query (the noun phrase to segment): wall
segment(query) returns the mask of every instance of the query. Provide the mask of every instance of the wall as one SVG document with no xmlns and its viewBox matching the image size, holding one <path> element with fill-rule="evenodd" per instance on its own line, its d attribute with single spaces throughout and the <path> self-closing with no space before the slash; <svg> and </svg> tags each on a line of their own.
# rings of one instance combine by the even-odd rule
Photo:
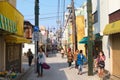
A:
<svg viewBox="0 0 120 80">
<path fill-rule="evenodd" d="M 109 16 L 108 18 L 109 8 L 109 3 L 108 5 L 109 1 L 108 3 L 109 0 L 100 0 L 100 33 L 104 33 L 103 32 L 103 31 L 105 27 L 109 22 Z M 104 34 L 102 41 L 102 45 L 104 53 L 106 57 L 105 63 L 106 63 L 105 69 L 110 71 L 111 70 L 110 67 L 110 63 L 111 65 L 110 60 L 110 46 L 108 36 L 105 36 Z M 102 34 L 101 34 L 101 35 L 102 35 Z"/>
<path fill-rule="evenodd" d="M 93 24 L 93 34 L 99 33 L 100 31 L 100 24 L 101 26 L 100 21 L 100 15 L 99 17 L 100 13 L 100 1 L 98 0 L 92 0 L 92 11 L 93 15 L 97 10 L 98 16 L 98 21 L 97 22 Z"/>
<path fill-rule="evenodd" d="M 5 50 L 4 37 L 2 36 L 0 36 L 0 71 L 3 70 L 5 70 Z"/>
<path fill-rule="evenodd" d="M 79 50 L 83 50 L 84 56 L 85 54 L 85 48 L 84 44 L 79 44 L 79 42 L 85 35 L 85 25 L 84 16 L 78 16 L 76 17 L 76 21 L 77 35 L 77 40 L 78 48 Z"/>
<path fill-rule="evenodd" d="M 25 52 L 26 53 L 28 50 L 30 48 L 34 55 L 35 53 L 35 44 L 29 44 L 25 43 L 23 48 L 22 49 L 22 54 L 23 56 Z"/>
<path fill-rule="evenodd" d="M 114 0 L 114 3 L 113 0 L 109 0 L 109 14 L 114 12 L 119 9 L 120 9 L 120 0 Z"/>
<path fill-rule="evenodd" d="M 94 34 L 99 33 L 100 33 L 101 37 L 102 35 L 103 37 L 102 42 L 102 48 L 104 52 L 106 57 L 106 61 L 105 62 L 106 64 L 105 69 L 109 70 L 110 71 L 111 71 L 110 64 L 111 66 L 110 59 L 110 46 L 108 38 L 108 36 L 103 36 L 103 35 L 103 31 L 107 23 L 108 25 L 109 21 L 108 15 L 109 11 L 109 3 L 108 5 L 109 1 L 108 3 L 109 0 L 92 0 L 93 2 L 93 13 L 96 11 L 98 11 L 98 22 L 94 24 Z"/>
<path fill-rule="evenodd" d="M 22 33 L 24 32 L 23 29 L 23 24 L 24 18 L 22 14 L 15 8 L 12 6 L 7 2 L 0 2 L 0 14 L 1 14 L 8 18 L 17 24 L 16 25 L 15 28 L 16 26 L 17 30 L 16 34 L 20 36 L 21 36 L 25 35 Z M 14 16 L 13 17 L 13 15 L 14 15 Z"/>
</svg>

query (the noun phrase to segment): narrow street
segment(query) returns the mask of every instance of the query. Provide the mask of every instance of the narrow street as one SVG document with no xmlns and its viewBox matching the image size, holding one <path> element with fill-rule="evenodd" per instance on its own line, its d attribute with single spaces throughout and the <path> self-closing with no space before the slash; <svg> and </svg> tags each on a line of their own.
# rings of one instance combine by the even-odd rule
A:
<svg viewBox="0 0 120 80">
<path fill-rule="evenodd" d="M 83 75 L 78 75 L 77 73 L 77 69 L 74 68 L 74 62 L 71 68 L 69 68 L 66 62 L 67 62 L 67 59 L 65 55 L 65 58 L 61 58 L 61 57 L 60 53 L 56 53 L 58 54 L 49 54 L 49 57 L 47 57 L 47 63 L 52 67 L 48 70 L 44 70 L 43 75 L 43 77 L 39 77 L 38 79 L 37 74 L 36 72 L 35 74 L 34 67 L 29 71 L 29 73 L 21 80 L 99 80 L 98 76 L 97 75 L 91 76 L 87 76 L 87 67 L 86 65 L 83 69 Z"/>
</svg>

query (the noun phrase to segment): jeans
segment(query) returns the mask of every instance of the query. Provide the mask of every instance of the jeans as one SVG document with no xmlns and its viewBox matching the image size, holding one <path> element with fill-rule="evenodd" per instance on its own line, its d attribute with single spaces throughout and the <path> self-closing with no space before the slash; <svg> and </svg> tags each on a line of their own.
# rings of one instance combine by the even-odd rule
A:
<svg viewBox="0 0 120 80">
<path fill-rule="evenodd" d="M 78 65 L 78 71 L 81 72 L 82 72 L 83 65 Z"/>
<path fill-rule="evenodd" d="M 43 68 L 41 63 L 37 63 L 37 70 L 38 74 L 42 74 L 41 75 L 43 74 Z"/>
<path fill-rule="evenodd" d="M 31 66 L 32 60 L 33 59 L 29 57 L 28 60 L 29 66 Z"/>
<path fill-rule="evenodd" d="M 69 68 L 72 64 L 72 62 L 68 62 L 68 66 Z"/>
</svg>

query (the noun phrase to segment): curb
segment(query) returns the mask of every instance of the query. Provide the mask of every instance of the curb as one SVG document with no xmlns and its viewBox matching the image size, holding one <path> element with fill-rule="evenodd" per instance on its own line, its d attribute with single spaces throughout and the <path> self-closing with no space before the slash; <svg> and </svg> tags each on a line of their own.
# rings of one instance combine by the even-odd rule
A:
<svg viewBox="0 0 120 80">
<path fill-rule="evenodd" d="M 22 80 L 25 76 L 26 74 L 30 72 L 30 70 L 35 66 L 32 66 L 25 71 L 26 72 L 21 73 L 14 79 L 11 80 Z"/>
</svg>

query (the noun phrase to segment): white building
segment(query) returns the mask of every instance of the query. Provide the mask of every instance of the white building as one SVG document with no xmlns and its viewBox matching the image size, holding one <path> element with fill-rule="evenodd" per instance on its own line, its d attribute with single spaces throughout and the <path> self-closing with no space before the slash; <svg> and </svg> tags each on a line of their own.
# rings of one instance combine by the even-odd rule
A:
<svg viewBox="0 0 120 80">
<path fill-rule="evenodd" d="M 105 62 L 106 64 L 105 69 L 110 71 L 111 75 L 114 75 L 120 78 L 120 68 L 119 70 L 120 65 L 119 60 L 120 60 L 119 56 L 120 58 L 120 36 L 119 38 L 120 34 L 120 7 L 119 3 L 120 5 L 120 0 L 113 0 L 115 1 L 111 0 L 92 0 L 93 4 L 92 3 L 94 18 L 98 21 L 95 23 L 94 24 L 94 33 L 98 33 L 98 31 L 101 35 L 104 34 L 102 40 L 102 50 L 103 50 L 106 57 L 106 61 Z M 97 17 L 98 15 L 98 18 L 96 18 L 95 17 Z"/>
</svg>

